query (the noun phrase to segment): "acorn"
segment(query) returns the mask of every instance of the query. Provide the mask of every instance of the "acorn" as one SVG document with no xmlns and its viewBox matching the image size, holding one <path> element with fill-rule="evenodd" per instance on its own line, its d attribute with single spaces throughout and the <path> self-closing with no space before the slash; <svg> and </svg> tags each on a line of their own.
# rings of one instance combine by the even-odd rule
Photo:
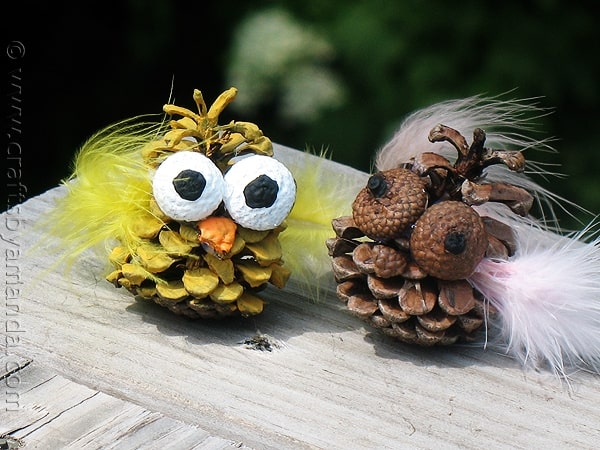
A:
<svg viewBox="0 0 600 450">
<path fill-rule="evenodd" d="M 365 188 L 360 191 L 352 205 L 353 217 L 356 226 L 363 231 L 365 235 L 375 240 L 391 239 L 400 235 L 423 213 L 427 205 L 428 198 L 423 180 L 417 175 L 409 170 L 402 168 L 376 173 L 370 177 Z M 401 198 L 402 202 L 397 201 Z"/>
<path fill-rule="evenodd" d="M 410 238 L 410 250 L 414 261 L 430 275 L 443 280 L 457 280 L 466 278 L 471 275 L 477 265 L 483 257 L 488 247 L 488 240 L 481 217 L 470 207 L 458 201 L 444 201 L 433 205 L 424 212 L 415 223 Z"/>
</svg>

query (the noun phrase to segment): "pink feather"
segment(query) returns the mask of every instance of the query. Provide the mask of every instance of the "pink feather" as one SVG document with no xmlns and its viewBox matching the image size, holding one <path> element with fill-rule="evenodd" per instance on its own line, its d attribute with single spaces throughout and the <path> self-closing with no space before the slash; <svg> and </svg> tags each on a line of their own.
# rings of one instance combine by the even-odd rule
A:
<svg viewBox="0 0 600 450">
<path fill-rule="evenodd" d="M 571 369 L 584 369 L 600 372 L 600 238 L 586 243 L 583 232 L 573 236 L 562 236 L 525 221 L 518 223 L 512 221 L 511 225 L 516 232 L 518 249 L 515 255 L 507 261 L 482 260 L 469 280 L 474 287 L 480 291 L 494 308 L 498 310 L 498 317 L 489 319 L 488 324 L 500 333 L 493 343 L 515 357 L 527 367 L 548 367 L 563 379 Z"/>
</svg>

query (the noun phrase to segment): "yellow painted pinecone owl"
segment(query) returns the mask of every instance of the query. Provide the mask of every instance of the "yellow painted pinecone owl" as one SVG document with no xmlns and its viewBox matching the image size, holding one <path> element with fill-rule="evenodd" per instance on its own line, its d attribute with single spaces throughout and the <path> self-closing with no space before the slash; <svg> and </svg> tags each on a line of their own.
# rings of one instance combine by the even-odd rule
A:
<svg viewBox="0 0 600 450">
<path fill-rule="evenodd" d="M 281 163 L 272 158 L 272 145 L 255 124 L 240 122 L 218 125 L 220 111 L 236 96 L 233 88 L 223 93 L 208 110 L 199 91 L 193 92 L 199 113 L 172 105 L 165 105 L 164 112 L 182 117 L 169 123 L 171 130 L 151 141 L 141 149 L 142 158 L 152 176 L 152 195 L 148 197 L 145 212 L 136 219 L 133 230 L 135 246 L 122 242 L 113 249 L 109 258 L 115 269 L 106 278 L 117 287 L 124 287 L 136 296 L 153 301 L 177 313 L 194 318 L 218 318 L 239 314 L 246 316 L 260 314 L 263 310 L 264 302 L 258 292 L 268 284 L 283 288 L 291 273 L 284 267 L 278 235 L 285 229 L 285 220 L 294 203 L 296 188 L 292 175 Z"/>
</svg>

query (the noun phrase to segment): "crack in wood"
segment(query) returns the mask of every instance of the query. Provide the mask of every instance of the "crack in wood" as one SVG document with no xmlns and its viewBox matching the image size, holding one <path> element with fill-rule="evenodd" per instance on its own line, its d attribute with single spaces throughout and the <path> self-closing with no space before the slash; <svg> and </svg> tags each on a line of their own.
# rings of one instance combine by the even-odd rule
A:
<svg viewBox="0 0 600 450">
<path fill-rule="evenodd" d="M 12 375 L 20 371 L 29 365 L 33 360 L 28 358 L 23 358 L 19 357 L 15 359 L 9 358 L 11 357 L 8 355 L 0 357 L 0 369 L 3 369 L 0 372 L 0 381 L 8 378 Z"/>
<path fill-rule="evenodd" d="M 81 405 L 90 400 L 100 393 L 97 391 L 89 396 L 74 404 L 64 409 L 57 414 L 56 414 L 47 421 L 35 428 L 26 432 L 22 437 L 26 437 L 32 433 L 33 433 L 48 425 L 60 417 L 67 412 Z M 50 415 L 50 412 L 43 417 L 30 424 L 15 431 L 24 430 L 30 426 L 31 426 Z"/>
</svg>

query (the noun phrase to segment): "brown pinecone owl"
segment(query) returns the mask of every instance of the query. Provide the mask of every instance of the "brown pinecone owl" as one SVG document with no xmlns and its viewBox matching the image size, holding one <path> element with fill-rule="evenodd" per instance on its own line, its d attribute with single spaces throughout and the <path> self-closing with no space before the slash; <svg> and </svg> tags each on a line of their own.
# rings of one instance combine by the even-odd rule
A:
<svg viewBox="0 0 600 450">
<path fill-rule="evenodd" d="M 351 312 L 388 334 L 403 341 L 427 346 L 438 344 L 442 345 L 471 340 L 484 323 L 485 307 L 483 297 L 467 280 L 483 257 L 506 259 L 515 252 L 513 232 L 510 227 L 490 217 L 482 216 L 474 206 L 490 201 L 502 202 L 519 214 L 526 215 L 532 205 L 532 196 L 522 188 L 506 184 L 485 183 L 483 172 L 487 166 L 504 162 L 511 170 L 523 171 L 525 160 L 520 152 L 490 150 L 484 147 L 485 135 L 481 129 L 475 129 L 473 143 L 469 146 L 456 130 L 439 124 L 430 132 L 430 142 L 449 141 L 458 151 L 458 159 L 453 163 L 438 153 L 422 153 L 402 166 L 374 173 L 352 203 L 352 216 L 337 217 L 332 223 L 336 236 L 327 242 L 337 286 L 337 294 Z"/>
</svg>

